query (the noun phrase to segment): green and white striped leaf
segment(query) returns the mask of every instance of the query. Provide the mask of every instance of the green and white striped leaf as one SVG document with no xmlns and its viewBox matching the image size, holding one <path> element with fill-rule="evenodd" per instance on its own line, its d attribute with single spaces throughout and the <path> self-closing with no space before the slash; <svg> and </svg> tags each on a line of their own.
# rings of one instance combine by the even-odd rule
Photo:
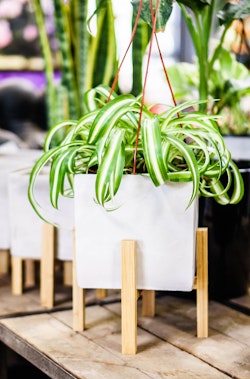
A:
<svg viewBox="0 0 250 379">
<path fill-rule="evenodd" d="M 119 119 L 121 117 L 128 112 L 131 111 L 131 107 L 136 101 L 135 97 L 131 95 L 121 95 L 115 98 L 104 106 L 99 112 L 96 117 L 93 123 L 89 133 L 89 137 L 88 142 L 92 144 L 96 143 L 99 139 L 105 137 L 103 136 L 108 136 L 112 128 Z"/>
<path fill-rule="evenodd" d="M 234 180 L 234 188 L 233 193 L 230 200 L 230 204 L 235 204 L 239 203 L 242 199 L 244 194 L 244 184 L 242 176 L 237 165 L 231 160 L 230 164 L 230 168 L 231 168 Z"/>
<path fill-rule="evenodd" d="M 96 181 L 96 199 L 99 204 L 104 205 L 105 202 L 111 199 L 114 195 L 114 193 L 111 193 L 112 188 L 117 188 L 117 185 L 110 185 L 111 179 L 116 180 L 116 178 L 112 178 L 112 175 L 116 168 L 117 161 L 119 161 L 120 173 L 116 174 L 119 182 L 123 172 L 124 158 L 121 160 L 121 156 L 125 157 L 122 151 L 121 152 L 124 133 L 121 129 L 114 129 L 107 144 L 105 148 L 104 153 L 98 167 Z"/>
<path fill-rule="evenodd" d="M 179 139 L 173 136 L 168 136 L 168 138 L 169 142 L 177 148 L 180 152 L 184 158 L 188 166 L 193 184 L 192 194 L 189 203 L 189 205 L 193 202 L 196 196 L 198 195 L 199 191 L 200 174 L 195 156 L 193 152 L 186 143 Z M 179 178 L 177 172 L 175 177 L 181 181 L 182 177 L 181 173 L 179 173 Z"/>
<path fill-rule="evenodd" d="M 157 118 L 148 118 L 143 121 L 141 128 L 142 140 L 143 151 L 148 172 L 154 184 L 158 186 L 164 183 L 168 179 L 167 170 L 163 160 L 162 145 L 161 135 L 160 130 L 159 122 Z"/>
</svg>

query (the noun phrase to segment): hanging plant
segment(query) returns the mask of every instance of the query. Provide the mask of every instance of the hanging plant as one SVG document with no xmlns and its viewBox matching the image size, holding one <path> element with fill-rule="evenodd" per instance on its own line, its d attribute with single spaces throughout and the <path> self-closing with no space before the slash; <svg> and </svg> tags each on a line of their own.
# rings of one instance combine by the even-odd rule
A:
<svg viewBox="0 0 250 379">
<path fill-rule="evenodd" d="M 173 96 L 174 105 L 166 108 L 161 114 L 155 114 L 151 112 L 152 105 L 146 105 L 144 101 L 145 90 L 147 83 L 147 74 L 151 56 L 152 44 L 155 39 L 161 55 L 157 39 L 157 17 L 160 2 L 156 0 L 154 9 L 152 0 L 148 11 L 152 19 L 152 33 L 148 51 L 147 65 L 142 94 L 138 96 L 130 94 L 119 94 L 114 91 L 122 64 L 119 67 L 112 87 L 101 85 L 86 91 L 84 97 L 84 108 L 86 112 L 77 120 L 62 121 L 51 128 L 46 137 L 44 148 L 44 153 L 37 161 L 30 175 L 29 198 L 32 205 L 41 218 L 47 219 L 35 198 L 35 184 L 37 178 L 45 165 L 50 165 L 50 197 L 52 205 L 57 209 L 59 196 L 74 196 L 74 174 L 96 174 L 95 189 L 95 196 L 96 202 L 107 209 L 114 209 L 113 201 L 120 187 L 123 175 L 146 175 L 151 179 L 152 185 L 159 186 L 169 181 L 182 182 L 190 181 L 193 185 L 192 194 L 187 205 L 190 205 L 197 196 L 205 196 L 214 197 L 216 201 L 222 204 L 234 204 L 240 201 L 244 191 L 242 177 L 231 157 L 217 126 L 217 118 L 202 112 L 189 111 L 195 106 L 204 102 L 191 101 L 181 105 L 177 105 Z M 52 146 L 53 137 L 61 129 L 67 127 L 67 132 L 62 142 L 56 147 Z M 140 1 L 130 43 L 132 43 L 144 1 Z M 226 184 L 222 184 L 221 177 L 227 177 Z M 168 80 L 167 70 L 164 66 L 164 71 Z"/>
</svg>

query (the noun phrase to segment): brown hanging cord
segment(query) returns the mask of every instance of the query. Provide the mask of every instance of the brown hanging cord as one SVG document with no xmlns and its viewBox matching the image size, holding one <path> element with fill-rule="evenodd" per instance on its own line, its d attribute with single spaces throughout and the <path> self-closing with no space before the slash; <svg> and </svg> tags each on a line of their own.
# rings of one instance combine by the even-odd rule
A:
<svg viewBox="0 0 250 379">
<path fill-rule="evenodd" d="M 155 38 L 159 55 L 164 72 L 170 91 L 173 103 L 176 107 L 177 103 L 173 91 L 166 68 L 164 62 L 156 32 L 156 26 L 157 18 L 159 7 L 160 0 L 156 0 L 155 7 L 154 11 L 153 4 L 153 0 L 150 0 L 150 4 L 152 23 L 153 26 L 151 35 L 147 57 L 147 61 L 145 74 L 142 91 L 142 95 L 140 109 L 138 124 L 137 134 L 135 143 L 134 158 L 132 174 L 136 174 L 136 160 L 138 148 L 140 131 L 141 127 L 142 111 L 145 104 L 145 96 L 148 77 L 149 68 L 152 51 L 153 42 L 154 38 Z M 137 14 L 133 28 L 129 44 L 121 61 L 119 65 L 113 82 L 111 88 L 109 96 L 107 102 L 110 101 L 111 96 L 114 91 L 116 85 L 118 81 L 120 71 L 125 60 L 134 38 L 138 24 L 143 4 L 143 0 L 140 1 Z M 179 112 L 177 117 L 180 117 Z"/>
</svg>

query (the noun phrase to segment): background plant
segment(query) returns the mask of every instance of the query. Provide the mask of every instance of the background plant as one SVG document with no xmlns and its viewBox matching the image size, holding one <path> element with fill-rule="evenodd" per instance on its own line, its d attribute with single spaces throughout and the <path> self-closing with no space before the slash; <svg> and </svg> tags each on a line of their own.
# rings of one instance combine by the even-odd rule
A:
<svg viewBox="0 0 250 379">
<path fill-rule="evenodd" d="M 208 112 L 214 114 L 219 114 L 224 116 L 220 123 L 222 133 L 246 134 L 250 133 L 249 110 L 245 110 L 243 104 L 243 99 L 250 95 L 250 77 L 249 72 L 245 66 L 237 61 L 237 55 L 225 49 L 225 39 L 228 31 L 235 20 L 242 21 L 250 15 L 250 4 L 248 0 L 242 0 L 235 2 L 231 2 L 220 0 L 177 0 L 176 2 L 181 10 L 182 16 L 185 21 L 193 46 L 195 55 L 195 59 L 193 64 L 181 62 L 168 67 L 168 74 L 176 100 L 180 102 L 193 98 L 201 100 L 211 100 L 208 102 L 201 102 L 199 106 L 199 110 Z M 164 29 L 166 23 L 172 12 L 172 1 L 164 0 L 160 0 L 158 30 Z M 150 4 L 150 0 L 145 0 L 142 15 L 143 19 L 150 24 L 151 22 L 149 15 Z M 138 9 L 139 0 L 132 1 L 135 9 Z"/>
<path fill-rule="evenodd" d="M 184 101 L 188 99 L 190 95 L 199 99 L 210 99 L 209 103 L 201 103 L 199 108 L 213 114 L 220 114 L 224 116 L 221 122 L 221 132 L 224 134 L 232 133 L 237 134 L 250 134 L 250 128 L 249 111 L 244 110 L 242 103 L 242 99 L 250 95 L 250 77 L 249 72 L 245 66 L 237 61 L 236 55 L 226 49 L 224 44 L 227 33 L 231 26 L 234 20 L 241 20 L 249 16 L 250 12 L 250 3 L 246 0 L 241 0 L 235 3 L 224 1 L 215 0 L 207 1 L 189 1 L 176 1 L 179 5 L 192 41 L 195 53 L 196 59 L 193 65 L 181 62 L 176 64 L 169 68 L 168 72 L 176 97 L 180 101 Z"/>
<path fill-rule="evenodd" d="M 54 21 L 58 46 L 58 53 L 56 57 L 50 45 L 46 28 L 46 20 L 41 0 L 32 0 L 36 17 L 45 67 L 48 120 L 49 128 L 60 120 L 71 118 L 79 118 L 84 112 L 83 94 L 89 89 L 99 84 L 110 85 L 118 68 L 117 43 L 115 36 L 115 20 L 111 0 L 96 0 L 96 8 L 91 16 L 89 12 L 90 1 L 74 0 L 52 0 L 54 11 Z M 134 70 L 133 71 L 132 92 L 137 95 L 142 89 L 142 60 L 148 42 L 149 28 L 145 23 L 140 22 L 134 41 L 132 57 Z M 55 73 L 58 68 L 61 74 L 61 82 L 57 85 L 54 79 Z M 96 27 L 91 26 L 91 19 L 95 19 Z M 55 145 L 59 139 L 57 135 L 54 140 Z M 120 91 L 119 86 L 115 90 Z M 65 131 L 61 131 L 62 137 Z"/>
</svg>

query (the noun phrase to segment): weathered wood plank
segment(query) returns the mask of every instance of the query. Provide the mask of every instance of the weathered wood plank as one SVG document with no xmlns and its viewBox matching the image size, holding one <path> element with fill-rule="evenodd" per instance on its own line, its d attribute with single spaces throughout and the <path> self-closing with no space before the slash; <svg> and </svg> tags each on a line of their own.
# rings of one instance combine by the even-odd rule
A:
<svg viewBox="0 0 250 379">
<path fill-rule="evenodd" d="M 7 317 L 11 315 L 18 315 L 37 311 L 42 309 L 39 305 L 39 299 L 36 294 L 35 298 L 30 297 L 28 292 L 21 295 L 13 295 L 12 291 L 10 286 L 3 282 L 0 287 L 0 318 Z"/>
<path fill-rule="evenodd" d="M 95 379 L 100 377 L 112 379 L 123 378 L 143 379 L 150 378 L 199 378 L 224 379 L 228 377 L 191 355 L 184 352 L 139 328 L 138 337 L 140 349 L 138 355 L 121 355 L 120 318 L 102 307 L 96 306 L 87 308 L 87 323 L 93 327 L 81 334 L 73 332 L 71 328 L 56 319 L 51 315 L 45 314 L 29 316 L 19 318 L 2 320 L 0 324 L 0 336 L 4 343 L 16 346 L 21 346 L 19 353 L 52 378 L 67 378 L 66 372 L 70 378 L 78 378 Z M 94 323 L 102 337 L 92 339 L 96 333 Z M 72 311 L 64 311 L 59 314 L 67 314 L 72 319 Z M 105 313 L 104 321 L 96 323 L 97 319 L 101 320 Z"/>
<path fill-rule="evenodd" d="M 191 356 L 182 351 L 177 350 L 170 344 L 164 342 L 152 335 L 138 328 L 138 353 L 136 356 L 122 357 L 127 360 L 127 365 L 131 362 L 142 369 L 146 370 L 147 374 L 155 378 L 194 378 L 198 377 L 207 378 L 213 378 L 228 377 L 218 371 L 214 370 L 210 371 L 211 367 L 200 365 L 201 361 L 195 359 Z M 120 322 L 120 318 L 104 309 L 105 308 L 88 307 L 87 312 L 86 325 L 87 329 L 84 333 L 89 339 L 97 343 L 114 354 L 120 354 L 121 349 Z M 69 325 L 71 324 L 71 311 L 55 313 L 54 316 Z M 107 307 L 120 307 L 120 304 L 114 304 Z"/>
<path fill-rule="evenodd" d="M 11 290 L 10 281 L 10 277 L 5 275 L 0 275 L 0 318 L 4 318 L 17 315 L 34 313 L 37 312 L 46 312 L 45 308 L 41 306 L 40 301 L 39 287 L 38 285 L 32 288 L 25 289 L 23 293 L 19 295 L 14 295 Z M 72 308 L 72 288 L 69 286 L 65 286 L 57 282 L 55 285 L 55 297 L 53 310 L 65 308 Z M 97 295 L 96 290 L 86 290 L 86 305 L 101 302 L 120 300 L 120 292 L 109 290 L 105 299 L 97 299 Z"/>
<path fill-rule="evenodd" d="M 9 273 L 10 259 L 10 254 L 9 249 L 0 249 L 0 274 L 7 274 Z"/>
<path fill-rule="evenodd" d="M 207 339 L 196 339 L 196 308 L 195 299 L 190 299 L 168 295 L 156 298 L 156 318 L 141 317 L 141 301 L 138 302 L 138 347 L 136 355 L 121 355 L 121 320 L 120 316 L 121 306 L 118 291 L 108 291 L 108 297 L 103 301 L 99 301 L 96 296 L 96 290 L 88 291 L 87 304 L 100 303 L 100 305 L 86 306 L 86 330 L 80 333 L 74 332 L 72 328 L 73 316 L 69 296 L 71 289 L 67 288 L 68 293 L 66 297 L 62 286 L 57 293 L 57 311 L 49 314 L 40 306 L 39 297 L 39 289 L 32 289 L 19 296 L 12 295 L 10 287 L 1 277 L 0 300 L 0 340 L 44 372 L 51 378 L 69 379 L 124 378 L 142 379 L 151 378 L 184 379 L 188 378 L 223 379 L 233 377 L 237 379 L 250 379 L 250 317 L 235 310 L 215 302 L 209 302 L 209 335 Z M 25 315 L 32 312 L 42 314 Z M 23 317 L 13 317 L 21 313 Z M 11 318 L 6 319 L 9 314 Z"/>
<path fill-rule="evenodd" d="M 236 305 L 237 305 L 244 308 L 250 312 L 250 288 L 249 286 L 248 293 L 248 294 L 242 296 L 237 298 L 230 299 L 229 303 Z"/>
<path fill-rule="evenodd" d="M 250 318 L 247 316 L 236 311 L 214 302 L 209 303 L 209 338 L 200 340 L 196 338 L 196 309 L 194 301 L 185 299 L 168 296 L 163 298 L 157 299 L 156 308 L 157 316 L 154 318 L 139 317 L 138 324 L 150 332 L 179 348 L 206 362 L 212 366 L 234 378 L 245 379 L 249 379 L 250 375 L 250 347 L 249 343 L 250 333 Z M 108 306 L 109 309 L 119 314 L 120 308 L 116 303 Z"/>
<path fill-rule="evenodd" d="M 69 379 L 73 379 L 75 377 L 66 372 L 62 367 L 49 359 L 44 353 L 38 350 L 28 343 L 21 338 L 17 334 L 6 328 L 0 323 L 0 338 L 3 344 L 9 347 L 14 351 L 38 368 L 43 372 L 52 378 Z M 1 368 L 3 375 L 6 375 L 6 371 L 5 362 L 1 362 Z"/>
</svg>

